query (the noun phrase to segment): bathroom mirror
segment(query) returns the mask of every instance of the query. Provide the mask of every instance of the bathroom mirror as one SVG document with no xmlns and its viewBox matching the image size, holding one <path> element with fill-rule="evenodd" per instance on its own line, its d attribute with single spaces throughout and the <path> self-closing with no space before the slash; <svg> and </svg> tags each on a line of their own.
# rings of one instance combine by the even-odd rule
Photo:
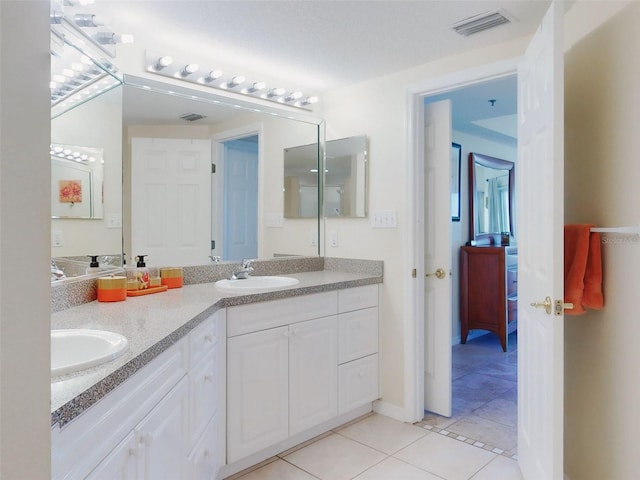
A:
<svg viewBox="0 0 640 480">
<path fill-rule="evenodd" d="M 238 261 L 244 258 L 269 258 L 279 254 L 315 256 L 321 251 L 318 242 L 319 214 L 316 206 L 303 223 L 286 220 L 283 199 L 283 150 L 290 145 L 318 143 L 322 146 L 322 121 L 303 111 L 283 114 L 282 110 L 270 106 L 258 107 L 213 93 L 132 76 L 124 75 L 124 250 L 128 256 L 146 253 L 150 264 L 200 265 L 210 263 L 212 257 L 220 256 L 223 261 Z M 165 160 L 202 171 L 189 180 L 180 175 L 161 175 Z M 314 163 L 317 169 L 319 152 L 316 147 Z M 312 188 L 317 197 L 317 172 L 314 172 L 316 186 Z M 174 146 L 178 156 L 170 160 Z M 160 184 L 168 193 L 160 193 Z"/>
<path fill-rule="evenodd" d="M 51 258 L 62 257 L 87 261 L 87 255 L 119 257 L 122 251 L 122 86 L 117 86 L 87 101 L 81 102 L 61 113 L 57 112 L 51 122 L 52 209 L 51 233 Z M 87 154 L 87 161 L 64 160 L 58 154 L 67 150 L 73 159 L 74 152 L 80 158 Z M 88 161 L 94 155 L 95 161 Z"/>
<path fill-rule="evenodd" d="M 500 244 L 500 234 L 508 232 L 512 238 L 515 234 L 515 164 L 510 161 L 472 152 L 469 156 L 469 205 L 470 219 L 469 228 L 471 239 L 484 244 Z"/>
<path fill-rule="evenodd" d="M 366 135 L 326 141 L 326 157 L 324 169 L 323 212 L 326 217 L 367 217 L 367 169 L 368 156 Z M 309 144 L 284 149 L 284 187 L 285 218 L 304 218 L 313 216 L 318 204 L 317 185 L 317 144 Z"/>
</svg>

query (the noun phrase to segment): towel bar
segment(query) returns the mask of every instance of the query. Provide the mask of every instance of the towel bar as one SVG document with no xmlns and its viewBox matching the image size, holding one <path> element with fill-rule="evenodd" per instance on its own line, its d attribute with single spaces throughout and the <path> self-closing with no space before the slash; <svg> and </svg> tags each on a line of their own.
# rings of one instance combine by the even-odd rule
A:
<svg viewBox="0 0 640 480">
<path fill-rule="evenodd" d="M 630 234 L 640 235 L 640 225 L 634 225 L 636 226 L 614 227 L 592 227 L 591 232 L 613 233 L 617 233 Z"/>
</svg>

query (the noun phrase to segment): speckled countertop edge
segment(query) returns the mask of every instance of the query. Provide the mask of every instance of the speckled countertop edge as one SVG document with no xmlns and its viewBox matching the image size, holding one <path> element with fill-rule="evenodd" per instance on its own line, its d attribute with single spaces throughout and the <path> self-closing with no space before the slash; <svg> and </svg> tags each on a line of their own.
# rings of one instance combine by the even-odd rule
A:
<svg viewBox="0 0 640 480">
<path fill-rule="evenodd" d="M 82 372 L 61 377 L 52 382 L 52 404 L 51 425 L 64 426 L 97 402 L 160 354 L 186 335 L 200 323 L 219 309 L 237 305 L 260 302 L 378 283 L 382 282 L 381 268 L 373 268 L 375 274 L 353 272 L 353 265 L 345 265 L 344 271 L 330 270 L 311 271 L 287 274 L 301 281 L 296 287 L 249 295 L 220 295 L 213 283 L 192 284 L 160 294 L 134 298 L 112 304 L 93 302 L 52 314 L 52 328 L 98 328 L 124 334 L 130 341 L 130 352 L 104 366 L 99 366 Z M 150 332 L 154 335 L 149 339 L 141 339 L 144 335 L 139 332 Z M 372 261 L 363 261 L 363 265 Z M 381 266 L 382 262 L 373 262 Z"/>
</svg>

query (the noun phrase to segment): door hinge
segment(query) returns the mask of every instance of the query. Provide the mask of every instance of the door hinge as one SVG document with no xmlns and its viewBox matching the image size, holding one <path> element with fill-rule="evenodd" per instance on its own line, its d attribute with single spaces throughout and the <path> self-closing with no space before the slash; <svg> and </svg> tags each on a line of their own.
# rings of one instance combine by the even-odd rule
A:
<svg viewBox="0 0 640 480">
<path fill-rule="evenodd" d="M 215 242 L 216 244 L 215 240 L 211 240 L 211 250 L 215 250 Z"/>
<path fill-rule="evenodd" d="M 216 173 L 216 164 L 212 163 L 211 167 L 212 165 L 211 173 L 214 174 Z"/>
<path fill-rule="evenodd" d="M 411 271 L 411 276 L 412 278 L 416 278 L 417 276 L 417 269 L 415 268 L 414 267 Z"/>
</svg>

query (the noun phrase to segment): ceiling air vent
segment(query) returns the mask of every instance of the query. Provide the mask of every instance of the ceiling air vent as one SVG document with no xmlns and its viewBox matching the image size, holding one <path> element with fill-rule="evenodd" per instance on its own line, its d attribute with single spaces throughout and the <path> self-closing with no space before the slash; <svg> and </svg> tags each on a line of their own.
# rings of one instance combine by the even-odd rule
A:
<svg viewBox="0 0 640 480">
<path fill-rule="evenodd" d="M 187 121 L 192 122 L 206 118 L 206 116 L 204 115 L 192 113 L 187 113 L 181 116 L 180 115 L 180 119 Z"/>
<path fill-rule="evenodd" d="M 503 10 L 497 10 L 483 13 L 463 20 L 451 26 L 459 35 L 468 36 L 495 27 L 512 22 L 511 18 L 508 17 Z"/>
</svg>

